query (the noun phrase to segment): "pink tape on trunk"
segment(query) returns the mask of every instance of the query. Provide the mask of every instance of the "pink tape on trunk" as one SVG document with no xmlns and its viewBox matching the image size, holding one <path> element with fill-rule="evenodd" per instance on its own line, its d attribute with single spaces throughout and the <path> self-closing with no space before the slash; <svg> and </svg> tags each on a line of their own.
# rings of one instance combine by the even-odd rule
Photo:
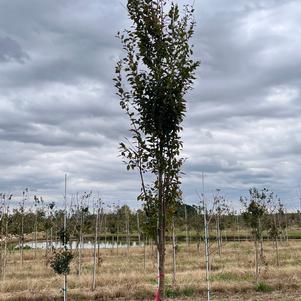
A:
<svg viewBox="0 0 301 301">
<path fill-rule="evenodd" d="M 156 301 L 159 301 L 159 286 L 156 294 Z M 160 279 L 164 276 L 164 273 L 161 273 L 157 276 L 159 280 Z"/>
</svg>

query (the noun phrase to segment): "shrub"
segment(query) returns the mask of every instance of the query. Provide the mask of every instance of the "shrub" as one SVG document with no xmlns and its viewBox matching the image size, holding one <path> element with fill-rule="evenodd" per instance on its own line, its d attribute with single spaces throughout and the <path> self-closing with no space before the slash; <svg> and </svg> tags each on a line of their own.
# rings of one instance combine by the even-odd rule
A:
<svg viewBox="0 0 301 301">
<path fill-rule="evenodd" d="M 68 274 L 70 271 L 70 266 L 69 268 L 70 263 L 73 258 L 73 254 L 68 250 L 62 250 L 64 251 L 56 252 L 51 260 L 51 264 L 50 265 L 56 274 Z"/>
</svg>

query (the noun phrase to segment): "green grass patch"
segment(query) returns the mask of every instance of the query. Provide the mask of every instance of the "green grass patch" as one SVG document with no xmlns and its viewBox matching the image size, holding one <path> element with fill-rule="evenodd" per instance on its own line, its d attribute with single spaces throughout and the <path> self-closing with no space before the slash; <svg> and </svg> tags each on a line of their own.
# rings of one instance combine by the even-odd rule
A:
<svg viewBox="0 0 301 301">
<path fill-rule="evenodd" d="M 231 272 L 223 272 L 211 276 L 211 280 L 214 281 L 248 281 L 252 280 L 253 277 L 251 273 L 241 273 L 239 274 Z"/>
<path fill-rule="evenodd" d="M 151 285 L 152 283 L 154 285 L 158 283 L 158 280 L 154 279 L 150 279 L 149 281 Z"/>
<path fill-rule="evenodd" d="M 263 282 L 258 282 L 260 283 L 257 283 L 255 288 L 257 292 L 271 292 L 273 290 L 267 283 Z"/>
<path fill-rule="evenodd" d="M 195 289 L 191 287 L 179 288 L 172 288 L 171 286 L 167 286 L 165 292 L 166 297 L 170 298 L 185 297 L 191 297 L 195 295 L 196 291 Z"/>
</svg>

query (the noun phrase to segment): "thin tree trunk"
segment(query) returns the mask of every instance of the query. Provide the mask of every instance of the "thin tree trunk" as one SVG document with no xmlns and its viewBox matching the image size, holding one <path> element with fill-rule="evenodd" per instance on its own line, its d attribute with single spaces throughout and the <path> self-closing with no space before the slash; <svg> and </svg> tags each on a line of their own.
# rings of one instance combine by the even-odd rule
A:
<svg viewBox="0 0 301 301">
<path fill-rule="evenodd" d="M 97 263 L 98 267 L 100 264 L 100 260 L 99 262 L 100 254 L 100 243 L 101 237 L 99 237 L 97 244 L 97 259 L 98 257 Z"/>
<path fill-rule="evenodd" d="M 106 219 L 106 215 L 104 215 L 104 234 L 105 238 L 104 236 L 105 242 L 105 250 L 107 247 L 107 232 Z"/>
<path fill-rule="evenodd" d="M 159 170 L 158 181 L 159 185 L 158 190 L 159 190 L 158 197 L 158 204 L 159 202 L 158 213 L 159 217 L 158 222 L 158 237 L 157 246 L 159 263 L 158 288 L 158 299 L 159 301 L 163 301 L 165 296 L 165 230 L 166 222 L 165 218 L 166 210 L 164 197 L 163 192 L 163 177 L 162 172 L 163 171 Z"/>
<path fill-rule="evenodd" d="M 82 256 L 82 246 L 83 242 L 82 231 L 82 223 L 80 226 L 79 240 L 78 257 L 78 276 L 81 276 L 81 270 L 82 262 L 81 264 Z"/>
<path fill-rule="evenodd" d="M 49 243 L 49 233 L 48 229 L 45 229 L 46 235 L 46 241 L 45 256 L 45 264 L 47 267 L 48 259 Z"/>
<path fill-rule="evenodd" d="M 240 238 L 240 234 L 239 219 L 238 221 L 239 216 L 237 214 L 236 218 L 237 234 L 237 242 L 238 240 L 237 249 L 237 261 L 239 267 L 240 265 L 240 252 L 239 248 Z"/>
<path fill-rule="evenodd" d="M 275 240 L 276 254 L 276 259 L 277 265 L 279 268 L 279 256 L 278 243 L 278 239 L 276 236 Z"/>
<path fill-rule="evenodd" d="M 204 231 L 205 251 L 205 255 L 206 269 L 206 273 L 207 291 L 207 300 L 210 301 L 210 262 L 209 243 L 209 230 L 207 216 L 207 205 L 205 200 L 204 181 L 204 175 L 202 172 L 202 178 L 203 194 L 203 198 L 204 218 Z"/>
<path fill-rule="evenodd" d="M 236 220 L 237 226 L 238 240 L 239 242 L 240 240 L 240 230 L 239 221 L 239 217 L 238 214 Z"/>
<path fill-rule="evenodd" d="M 258 240 L 256 237 L 254 242 L 255 244 L 255 271 L 256 283 L 258 286 L 259 280 L 259 257 L 258 244 Z"/>
<path fill-rule="evenodd" d="M 187 210 L 186 205 L 184 206 L 185 212 L 184 210 L 185 216 L 185 224 L 186 240 L 186 247 L 188 251 L 189 242 L 188 233 L 188 227 L 187 214 Z"/>
<path fill-rule="evenodd" d="M 261 235 L 260 242 L 260 258 L 263 263 L 264 261 L 264 253 L 263 242 L 263 238 Z"/>
<path fill-rule="evenodd" d="M 126 212 L 125 210 L 126 226 L 126 235 L 127 251 L 127 256 L 129 256 L 130 242 L 129 226 L 129 214 L 128 209 L 127 211 L 125 206 L 125 208 Z"/>
<path fill-rule="evenodd" d="M 67 227 L 67 195 L 66 197 L 67 189 L 67 176 L 65 173 L 65 187 L 64 200 L 65 204 L 64 217 L 64 249 L 68 248 L 67 247 L 67 239 L 66 235 Z M 67 301 L 67 273 L 65 273 L 64 276 L 64 301 Z"/>
<path fill-rule="evenodd" d="M 262 230 L 261 224 L 261 220 L 259 219 L 260 239 L 260 259 L 262 263 L 263 261 L 264 256 L 263 241 L 263 237 L 262 232 L 261 228 Z"/>
<path fill-rule="evenodd" d="M 7 250 L 8 232 L 8 209 L 6 205 L 4 203 L 5 215 L 5 237 L 4 246 L 3 263 L 3 279 L 4 281 L 6 277 L 6 273 L 7 257 Z"/>
<path fill-rule="evenodd" d="M 217 237 L 218 251 L 219 257 L 221 257 L 221 238 L 220 223 L 220 217 L 221 216 L 217 215 L 216 220 L 217 233 Z"/>
<path fill-rule="evenodd" d="M 93 272 L 92 287 L 92 291 L 94 291 L 96 287 L 96 279 L 97 259 L 96 248 L 98 237 L 98 228 L 99 216 L 99 212 L 100 208 L 99 207 L 99 203 L 98 205 L 97 212 L 95 222 L 95 235 L 94 248 L 93 265 Z"/>
<path fill-rule="evenodd" d="M 144 271 L 146 271 L 146 251 L 147 239 L 145 239 L 144 242 Z"/>
<path fill-rule="evenodd" d="M 209 244 L 209 233 L 207 217 L 207 209 L 205 206 L 204 215 L 204 222 L 205 238 L 204 236 L 205 244 L 205 255 L 206 269 L 206 273 L 207 291 L 207 300 L 210 301 L 210 263 Z"/>
<path fill-rule="evenodd" d="M 116 237 L 117 245 L 116 244 L 117 248 L 117 256 L 119 252 L 119 225 L 117 225 L 117 233 Z"/>
<path fill-rule="evenodd" d="M 285 235 L 287 246 L 289 242 L 288 233 L 288 225 L 287 212 L 284 213 L 285 219 Z"/>
<path fill-rule="evenodd" d="M 112 235 L 112 240 L 111 244 L 112 244 L 111 250 L 111 254 L 113 254 L 114 248 L 114 236 L 112 232 L 111 237 Z M 117 256 L 118 254 L 118 245 L 117 247 Z"/>
<path fill-rule="evenodd" d="M 36 208 L 35 221 L 35 227 L 34 225 L 35 229 L 35 250 L 34 255 L 35 261 L 37 258 L 37 210 Z"/>
<path fill-rule="evenodd" d="M 139 214 L 137 211 L 137 224 L 138 238 L 138 244 L 140 247 L 141 240 L 140 227 Z"/>
<path fill-rule="evenodd" d="M 64 301 L 67 301 L 67 289 L 68 285 L 67 280 L 67 274 L 64 274 Z"/>
<path fill-rule="evenodd" d="M 24 258 L 23 252 L 24 246 L 24 200 L 23 202 L 23 206 L 21 220 L 21 265 L 23 268 Z"/>
<path fill-rule="evenodd" d="M 50 231 L 50 248 L 52 254 L 53 242 L 53 226 L 51 226 Z"/>
<path fill-rule="evenodd" d="M 175 286 L 176 282 L 176 245 L 175 228 L 175 222 L 174 217 L 173 215 L 172 226 L 172 241 L 173 257 L 173 286 Z"/>
<path fill-rule="evenodd" d="M 98 219 L 98 233 L 99 233 L 98 237 L 99 237 L 97 246 L 98 246 L 97 255 L 98 261 L 97 259 L 97 264 L 99 267 L 101 262 L 100 257 L 100 236 L 102 232 L 103 227 L 102 226 L 103 223 L 105 218 L 105 214 L 103 209 L 102 207 L 101 214 L 101 219 L 102 220 Z"/>
<path fill-rule="evenodd" d="M 277 224 L 277 216 L 279 220 L 279 218 L 277 214 L 274 214 L 273 216 L 275 231 L 275 235 L 274 239 L 276 252 L 276 262 L 278 267 L 279 265 L 279 260 L 278 243 L 278 226 L 280 226 L 278 222 Z"/>
</svg>

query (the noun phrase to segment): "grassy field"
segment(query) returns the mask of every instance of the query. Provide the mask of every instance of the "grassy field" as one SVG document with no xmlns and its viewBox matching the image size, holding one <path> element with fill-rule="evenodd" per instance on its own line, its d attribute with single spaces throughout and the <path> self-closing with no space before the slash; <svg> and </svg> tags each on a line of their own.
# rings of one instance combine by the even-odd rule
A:
<svg viewBox="0 0 301 301">
<path fill-rule="evenodd" d="M 290 240 L 288 244 L 284 242 L 280 244 L 280 266 L 276 267 L 276 257 L 273 244 L 269 242 L 264 242 L 264 263 L 261 269 L 261 280 L 260 285 L 256 287 L 254 280 L 254 248 L 252 242 L 227 242 L 223 247 L 221 257 L 216 254 L 212 256 L 212 270 L 211 274 L 212 300 L 301 300 L 301 241 Z M 155 248 L 148 246 L 146 250 L 146 269 L 144 269 L 144 247 L 130 248 L 129 255 L 126 249 L 113 250 L 101 249 L 101 264 L 98 269 L 97 278 L 97 287 L 95 291 L 91 292 L 92 278 L 92 256 L 93 250 L 84 250 L 82 275 L 78 276 L 76 272 L 77 256 L 73 260 L 71 272 L 68 277 L 69 291 L 69 300 L 154 300 L 157 278 Z M 25 250 L 24 255 L 24 266 L 21 266 L 19 250 L 9 253 L 5 279 L 0 281 L 0 300 L 6 301 L 27 300 L 62 300 L 62 293 L 63 277 L 54 274 L 49 265 L 47 266 L 45 260 L 45 251 L 39 249 L 36 259 L 34 250 Z M 171 246 L 167 247 L 166 293 L 169 300 L 206 300 L 206 290 L 204 256 L 203 245 L 198 252 L 196 244 L 191 244 L 188 248 L 185 244 L 181 244 L 178 249 L 177 260 L 177 281 L 175 286 L 172 285 L 172 265 Z"/>
</svg>

